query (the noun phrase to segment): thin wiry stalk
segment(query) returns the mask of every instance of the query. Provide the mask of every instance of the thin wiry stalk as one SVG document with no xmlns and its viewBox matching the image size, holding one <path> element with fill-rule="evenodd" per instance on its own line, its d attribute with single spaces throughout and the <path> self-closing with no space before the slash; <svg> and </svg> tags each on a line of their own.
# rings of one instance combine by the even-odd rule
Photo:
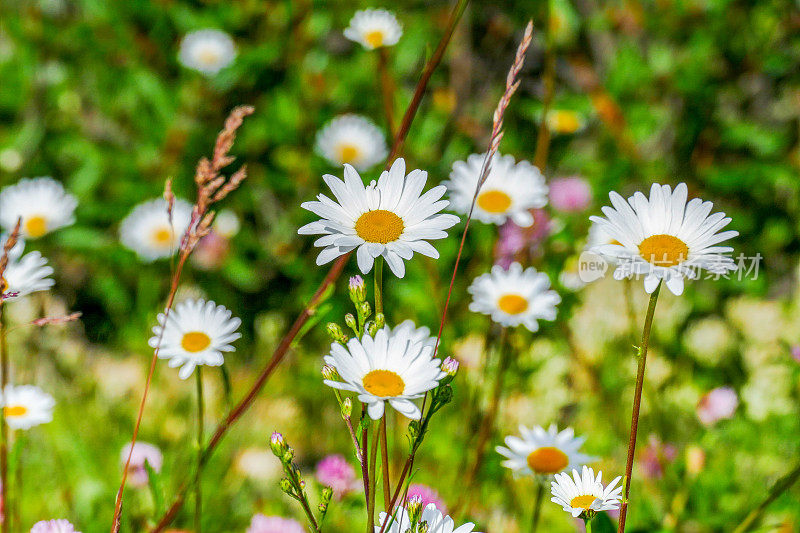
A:
<svg viewBox="0 0 800 533">
<path fill-rule="evenodd" d="M 471 218 L 478 195 L 491 170 L 491 161 L 498 148 L 503 135 L 502 127 L 504 115 L 512 97 L 519 85 L 517 77 L 523 65 L 526 53 L 531 41 L 533 32 L 533 23 L 529 21 L 506 79 L 506 88 L 493 115 L 493 127 L 488 149 L 469 212 L 466 220 L 454 266 L 444 306 L 434 349 L 433 356 L 437 354 L 446 319 L 450 301 Z M 387 514 L 379 533 L 384 533 L 391 515 L 391 510 L 396 505 L 400 492 L 413 465 L 416 449 L 412 449 L 397 482 L 396 488 L 390 504 L 386 510 Z M 424 412 L 427 400 L 427 393 L 424 398 L 421 410 Z M 465 1 L 461 10 L 467 6 Z"/>
<path fill-rule="evenodd" d="M 173 273 L 164 313 L 164 321 L 165 325 L 173 306 L 182 272 L 186 262 L 194 248 L 201 238 L 208 234 L 214 218 L 214 212 L 210 210 L 214 203 L 221 200 L 238 187 L 246 177 L 246 167 L 242 166 L 227 180 L 220 171 L 236 159 L 228 154 L 235 139 L 237 129 L 241 126 L 244 118 L 254 112 L 254 108 L 247 106 L 241 106 L 234 109 L 227 118 L 223 129 L 218 136 L 215 145 L 212 159 L 202 158 L 198 164 L 195 177 L 197 188 L 197 197 L 188 226 L 179 246 L 179 259 Z M 154 349 L 135 423 L 129 452 L 123 470 L 122 479 L 116 497 L 111 529 L 112 533 L 119 533 L 123 501 L 123 496 L 134 447 L 136 443 L 162 340 L 164 328 Z M 164 197 L 167 203 L 168 216 L 172 221 L 172 210 L 175 198 L 172 192 L 171 182 L 168 178 L 165 184 Z"/>
<path fill-rule="evenodd" d="M 4 245 L 0 259 L 0 394 L 5 395 L 5 390 L 9 381 L 9 362 L 7 342 L 7 333 L 5 325 L 4 306 L 3 298 L 8 287 L 4 275 L 9 259 L 8 254 L 16 244 L 20 233 L 21 219 L 20 217 Z M 0 413 L 0 502 L 4 509 L 10 509 L 10 501 L 8 487 L 8 429 L 4 414 Z M 8 513 L 3 513 L 0 517 L 0 532 L 4 533 L 9 530 L 6 517 Z"/>
<path fill-rule="evenodd" d="M 302 311 L 274 351 L 270 360 L 263 369 L 253 385 L 243 399 L 234 407 L 220 424 L 204 449 L 203 466 L 207 462 L 221 440 L 231 427 L 248 409 L 284 357 L 295 338 L 308 320 L 315 312 L 317 307 L 327 293 L 330 287 L 339 277 L 350 256 L 350 252 L 336 260 L 309 303 Z M 388 170 L 395 158 L 399 155 L 427 88 L 431 76 L 440 63 L 452 35 L 454 28 L 469 0 L 460 0 L 454 10 L 447 28 L 434 54 L 428 62 L 417 84 L 414 94 L 401 122 L 399 130 L 396 135 L 384 169 Z M 184 483 L 176 492 L 174 501 L 153 529 L 152 533 L 161 532 L 170 524 L 183 504 L 188 484 Z M 366 443 L 362 442 L 362 454 L 366 456 Z"/>
<path fill-rule="evenodd" d="M 781 478 L 777 480 L 769 490 L 766 498 L 756 508 L 752 510 L 738 526 L 733 531 L 733 533 L 745 533 L 752 530 L 756 526 L 767 507 L 781 495 L 789 489 L 800 479 L 800 462 L 791 471 Z"/>
</svg>

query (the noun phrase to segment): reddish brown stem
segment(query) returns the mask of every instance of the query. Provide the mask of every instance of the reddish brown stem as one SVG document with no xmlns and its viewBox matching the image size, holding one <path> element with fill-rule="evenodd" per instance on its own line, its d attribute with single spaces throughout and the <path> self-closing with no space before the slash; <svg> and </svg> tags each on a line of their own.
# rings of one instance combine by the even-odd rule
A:
<svg viewBox="0 0 800 533">
<path fill-rule="evenodd" d="M 395 135 L 394 108 L 394 83 L 389 70 L 389 54 L 387 48 L 382 47 L 378 49 L 378 67 L 384 110 L 387 122 L 387 126 L 391 136 Z"/>
</svg>

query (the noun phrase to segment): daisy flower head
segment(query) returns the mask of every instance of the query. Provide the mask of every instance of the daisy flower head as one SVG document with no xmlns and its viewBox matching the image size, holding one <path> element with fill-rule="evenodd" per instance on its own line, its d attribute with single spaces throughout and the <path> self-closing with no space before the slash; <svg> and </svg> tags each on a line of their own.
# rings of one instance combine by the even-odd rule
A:
<svg viewBox="0 0 800 533">
<path fill-rule="evenodd" d="M 644 275 L 645 292 L 652 293 L 663 279 L 672 294 L 679 295 L 683 292 L 685 278 L 698 279 L 700 270 L 704 269 L 713 274 L 723 274 L 736 269 L 735 261 L 728 255 L 734 248 L 718 245 L 738 235 L 736 231 L 720 231 L 732 220 L 720 212 L 711 214 L 713 203 L 696 198 L 687 202 L 687 187 L 683 182 L 673 189 L 668 185 L 652 184 L 649 199 L 639 191 L 626 201 L 618 194 L 612 191 L 609 196 L 613 207 L 606 206 L 602 208 L 605 217 L 594 216 L 590 218 L 616 243 L 594 246 L 591 251 L 617 261 L 614 279 Z"/>
<path fill-rule="evenodd" d="M 0 292 L 5 295 L 4 299 L 9 300 L 27 295 L 31 293 L 46 290 L 53 286 L 55 282 L 49 276 L 53 275 L 54 270 L 51 266 L 47 265 L 47 261 L 37 250 L 23 255 L 24 243 L 20 238 L 8 253 L 8 262 L 0 281 Z M 1 236 L 0 241 L 0 249 L 5 246 L 8 236 Z"/>
<path fill-rule="evenodd" d="M 21 217 L 20 235 L 29 239 L 35 239 L 62 227 L 70 225 L 75 221 L 74 214 L 77 204 L 76 197 L 66 191 L 61 183 L 50 177 L 39 177 L 31 179 L 24 178 L 14 185 L 3 188 L 0 192 L 0 225 L 7 231 L 11 232 Z"/>
<path fill-rule="evenodd" d="M 535 222 L 529 210 L 546 206 L 548 199 L 548 189 L 543 176 L 538 168 L 525 160 L 515 161 L 514 156 L 497 154 L 493 158 L 490 172 L 482 186 L 475 203 L 473 218 L 485 223 L 501 225 L 510 219 L 518 226 L 529 227 Z M 482 170 L 486 154 L 472 154 L 464 161 L 455 161 L 449 177 L 443 184 L 447 187 L 453 210 L 466 215 L 469 212 Z"/>
<path fill-rule="evenodd" d="M 65 519 L 57 519 L 55 520 L 48 520 L 40 521 L 33 525 L 29 533 L 79 533 L 69 521 Z"/>
<path fill-rule="evenodd" d="M 470 311 L 490 315 L 492 320 L 504 326 L 513 327 L 521 324 L 534 333 L 539 329 L 538 320 L 554 320 L 557 312 L 556 307 L 562 299 L 555 291 L 549 289 L 550 281 L 546 274 L 538 272 L 535 268 L 529 267 L 523 270 L 519 263 L 515 262 L 506 269 L 499 265 L 493 266 L 490 272 L 477 276 L 468 289 L 473 298 L 469 306 Z"/>
<path fill-rule="evenodd" d="M 355 250 L 359 268 L 364 274 L 369 273 L 376 258 L 383 257 L 395 275 L 401 278 L 405 275 L 405 260 L 409 260 L 415 252 L 434 258 L 440 255 L 428 241 L 447 237 L 446 231 L 460 220 L 454 215 L 439 213 L 450 204 L 441 198 L 447 189 L 443 186 L 436 186 L 422 194 L 427 178 L 427 171 L 415 170 L 406 175 L 405 161 L 400 157 L 392 165 L 390 170 L 382 172 L 377 182 L 373 181 L 365 187 L 357 171 L 349 164 L 344 165 L 344 181 L 332 175 L 322 176 L 334 194 L 335 201 L 322 194 L 318 195 L 317 201 L 305 202 L 301 206 L 322 218 L 300 228 L 297 233 L 307 235 L 322 234 L 313 245 L 324 248 L 317 258 L 318 266 L 327 263 L 340 256 Z"/>
<path fill-rule="evenodd" d="M 185 67 L 196 70 L 208 76 L 213 76 L 232 62 L 236 55 L 236 47 L 231 37 L 225 32 L 214 29 L 203 29 L 187 33 L 180 43 L 179 60 Z"/>
<path fill-rule="evenodd" d="M 430 503 L 423 510 L 418 520 L 412 525 L 411 510 L 402 506 L 398 506 L 393 517 L 388 519 L 392 522 L 384 531 L 387 533 L 406 533 L 410 531 L 413 533 L 417 533 L 419 524 L 424 522 L 427 523 L 427 533 L 480 533 L 474 531 L 475 524 L 471 523 L 466 523 L 460 526 L 456 527 L 454 521 L 451 517 L 444 514 L 438 509 L 434 503 Z M 375 528 L 375 533 L 379 533 L 383 524 L 387 519 L 387 513 L 381 512 L 379 518 L 378 524 Z"/>
<path fill-rule="evenodd" d="M 577 467 L 595 459 L 579 451 L 585 441 L 585 437 L 576 437 L 572 428 L 567 428 L 559 432 L 556 425 L 552 425 L 546 430 L 540 426 L 534 426 L 531 430 L 523 425 L 519 425 L 520 436 L 508 436 L 505 440 L 506 447 L 498 446 L 495 450 L 507 459 L 501 464 L 511 470 L 517 475 L 534 475 L 547 476 L 556 474 L 568 469 Z"/>
<path fill-rule="evenodd" d="M 398 42 L 403 32 L 402 27 L 393 13 L 383 9 L 368 9 L 357 11 L 349 22 L 349 26 L 344 31 L 344 36 L 350 40 L 358 43 L 368 50 L 372 50 L 382 47 L 392 46 Z"/>
<path fill-rule="evenodd" d="M 345 346 L 332 342 L 330 354 L 324 357 L 325 363 L 335 368 L 342 381 L 325 379 L 324 383 L 333 388 L 357 393 L 360 401 L 367 404 L 370 417 L 376 421 L 383 416 L 386 402 L 406 417 L 417 420 L 422 416 L 420 410 L 413 400 L 420 398 L 428 391 L 434 389 L 445 375 L 440 366 L 440 360 L 433 358 L 433 345 L 414 336 L 414 329 L 407 327 L 399 327 L 392 331 L 388 326 L 377 331 L 374 338 L 366 333 L 360 341 L 356 338 L 350 339 Z"/>
<path fill-rule="evenodd" d="M 326 124 L 317 134 L 315 144 L 316 151 L 333 165 L 338 166 L 349 164 L 360 171 L 366 170 L 381 162 L 386 158 L 388 151 L 383 132 L 371 121 L 363 116 L 352 114 L 346 114 L 335 118 Z"/>
<path fill-rule="evenodd" d="M 132 250 L 144 261 L 148 262 L 173 255 L 178 249 L 182 238 L 190 222 L 192 210 L 192 206 L 186 200 L 176 199 L 173 207 L 171 220 L 167 210 L 169 204 L 162 198 L 157 198 L 137 205 L 128 216 L 123 219 L 120 226 L 120 238 L 123 245 Z"/>
<path fill-rule="evenodd" d="M 221 305 L 201 299 L 192 299 L 179 303 L 166 318 L 164 312 L 158 315 L 158 325 L 153 328 L 154 335 L 149 341 L 150 346 L 156 348 L 160 344 L 158 358 L 169 359 L 169 367 L 180 367 L 179 374 L 180 379 L 187 379 L 198 365 L 220 366 L 224 363 L 223 352 L 232 352 L 235 348 L 230 344 L 241 336 L 237 331 L 241 323 L 240 319 L 232 316 L 231 311 Z"/>
<path fill-rule="evenodd" d="M 7 385 L 4 390 L 2 401 L 4 418 L 10 428 L 26 430 L 38 425 L 52 421 L 55 402 L 53 398 L 36 386 L 28 385 L 15 386 Z"/>
<path fill-rule="evenodd" d="M 602 472 L 598 472 L 596 478 L 592 468 L 583 466 L 581 473 L 576 469 L 572 469 L 572 477 L 567 473 L 556 474 L 554 479 L 551 483 L 552 502 L 562 506 L 563 510 L 569 513 L 575 518 L 585 513 L 587 518 L 591 518 L 596 512 L 619 509 L 622 486 L 617 486 L 621 479 L 620 475 L 605 487 L 602 482 Z"/>
</svg>

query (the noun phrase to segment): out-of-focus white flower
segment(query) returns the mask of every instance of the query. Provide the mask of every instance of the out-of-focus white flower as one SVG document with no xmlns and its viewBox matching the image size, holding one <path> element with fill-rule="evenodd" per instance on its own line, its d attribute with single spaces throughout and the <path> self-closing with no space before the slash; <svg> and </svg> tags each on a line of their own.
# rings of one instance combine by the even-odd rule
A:
<svg viewBox="0 0 800 533">
<path fill-rule="evenodd" d="M 23 385 L 19 386 L 7 385 L 4 391 L 2 400 L 3 412 L 9 428 L 26 430 L 38 425 L 52 421 L 55 402 L 53 398 L 38 387 L 30 385 Z"/>
<path fill-rule="evenodd" d="M 158 358 L 169 359 L 169 367 L 180 367 L 179 378 L 186 379 L 191 375 L 197 365 L 221 366 L 224 361 L 222 353 L 235 351 L 231 343 L 242 335 L 236 331 L 242 323 L 240 319 L 232 316 L 231 311 L 215 302 L 200 299 L 184 301 L 173 308 L 167 318 L 163 312 L 158 317 L 158 325 L 153 328 L 154 335 L 148 343 L 154 348 L 160 344 Z"/>
<path fill-rule="evenodd" d="M 580 452 L 580 448 L 585 441 L 585 437 L 575 437 L 573 428 L 567 428 L 559 432 L 554 424 L 547 430 L 537 425 L 530 429 L 521 424 L 519 428 L 520 436 L 509 436 L 504 439 L 507 447 L 497 446 L 496 451 L 507 459 L 501 464 L 519 475 L 539 475 L 544 476 L 556 474 L 565 470 L 577 467 L 593 460 L 593 458 Z"/>
<path fill-rule="evenodd" d="M 140 258 L 145 261 L 150 261 L 171 256 L 178 250 L 182 238 L 190 222 L 192 210 L 192 206 L 184 200 L 176 199 L 173 208 L 171 220 L 168 214 L 166 200 L 159 198 L 138 204 L 128 216 L 123 219 L 120 226 L 120 238 L 123 245 L 137 253 Z"/>
<path fill-rule="evenodd" d="M 539 329 L 538 320 L 554 320 L 556 316 L 556 305 L 562 300 L 555 291 L 549 289 L 550 283 L 546 274 L 540 273 L 532 267 L 523 270 L 521 264 L 514 262 L 507 270 L 498 265 L 494 266 L 491 271 L 476 278 L 467 290 L 474 297 L 469 307 L 471 311 L 489 315 L 494 322 L 513 327 L 521 324 L 534 333 Z"/>
<path fill-rule="evenodd" d="M 320 193 L 317 201 L 305 202 L 300 206 L 322 217 L 317 221 L 312 222 L 298 229 L 298 234 L 323 235 L 313 243 L 323 249 L 317 258 L 318 266 L 327 263 L 340 256 L 355 250 L 359 269 L 365 274 L 370 272 L 376 258 L 383 257 L 396 277 L 405 277 L 405 260 L 410 260 L 415 252 L 434 258 L 440 257 L 438 251 L 427 241 L 447 237 L 445 230 L 458 223 L 458 216 L 439 213 L 450 203 L 440 199 L 446 191 L 445 186 L 437 186 L 422 194 L 427 178 L 427 171 L 415 170 L 405 176 L 405 160 L 398 158 L 392 165 L 391 170 L 382 172 L 377 182 L 373 181 L 366 188 L 357 172 L 351 165 L 344 165 L 344 182 L 331 174 L 323 177 L 339 203 Z"/>
<path fill-rule="evenodd" d="M 478 195 L 472 217 L 485 223 L 501 225 L 510 219 L 520 227 L 530 227 L 535 220 L 529 210 L 544 207 L 547 203 L 548 188 L 539 169 L 527 161 L 515 162 L 514 156 L 497 154 L 493 158 L 490 172 Z M 455 161 L 449 179 L 443 182 L 448 189 L 453 211 L 465 214 L 469 212 L 481 172 L 486 154 L 472 154 L 464 161 Z"/>
<path fill-rule="evenodd" d="M 214 75 L 232 62 L 236 55 L 236 47 L 231 37 L 225 32 L 214 29 L 203 29 L 188 33 L 182 40 L 180 45 L 179 60 L 185 67 L 199 71 L 209 76 Z"/>
<path fill-rule="evenodd" d="M 30 239 L 38 238 L 59 228 L 70 225 L 74 222 L 74 212 L 77 205 L 77 200 L 74 195 L 66 192 L 62 184 L 50 177 L 29 178 L 22 179 L 14 185 L 3 188 L 0 192 L 0 223 L 5 231 L 11 232 L 21 217 L 20 234 L 24 237 Z"/>
<path fill-rule="evenodd" d="M 345 37 L 360 44 L 369 50 L 393 45 L 397 43 L 402 35 L 402 27 L 393 13 L 383 9 L 367 9 L 357 11 L 350 21 L 349 25 L 344 31 Z"/>
<path fill-rule="evenodd" d="M 365 171 L 386 159 L 388 151 L 383 132 L 370 120 L 359 115 L 347 114 L 335 118 L 328 123 L 316 134 L 315 150 L 332 164 L 338 166 L 349 164 L 359 171 Z"/>
<path fill-rule="evenodd" d="M 24 243 L 20 238 L 7 254 L 8 262 L 0 282 L 0 292 L 5 295 L 5 300 L 12 300 L 34 292 L 46 290 L 53 286 L 55 282 L 49 276 L 53 274 L 54 270 L 51 266 L 47 265 L 47 261 L 37 250 L 23 255 Z M 0 239 L 0 250 L 5 246 L 8 236 L 4 235 Z"/>
</svg>

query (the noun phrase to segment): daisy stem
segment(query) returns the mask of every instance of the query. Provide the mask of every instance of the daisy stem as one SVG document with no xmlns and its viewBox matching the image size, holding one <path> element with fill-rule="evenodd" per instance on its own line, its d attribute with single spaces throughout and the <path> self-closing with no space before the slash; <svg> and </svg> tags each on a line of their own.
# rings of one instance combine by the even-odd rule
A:
<svg viewBox="0 0 800 533">
<path fill-rule="evenodd" d="M 385 510 L 388 512 L 391 497 L 390 490 L 390 475 L 388 446 L 387 435 L 387 422 L 388 410 L 381 419 L 380 428 L 380 437 L 383 485 L 384 505 Z"/>
<path fill-rule="evenodd" d="M 370 488 L 368 500 L 368 530 L 370 533 L 374 531 L 375 499 L 377 487 L 377 473 L 376 469 L 377 463 L 377 455 L 378 443 L 380 439 L 378 432 L 376 431 L 373 437 L 370 453 L 369 462 L 369 472 L 371 473 L 370 482 Z"/>
<path fill-rule="evenodd" d="M 374 285 L 375 305 L 375 317 L 379 314 L 383 314 L 383 292 L 382 288 L 383 274 L 383 267 L 384 261 L 383 257 L 378 257 L 375 261 Z"/>
<path fill-rule="evenodd" d="M 641 343 L 639 347 L 639 356 L 631 422 L 630 438 L 628 447 L 622 504 L 620 510 L 618 533 L 624 533 L 627 511 L 629 494 L 638 428 L 639 417 L 647 354 L 652 324 L 656 305 L 662 282 L 659 283 L 651 295 L 644 324 Z"/>
<path fill-rule="evenodd" d="M 9 509 L 8 472 L 8 429 L 4 415 L 0 417 L 0 503 L 4 509 Z M 8 382 L 8 373 L 9 365 L 4 310 L 5 307 L 0 300 L 0 390 L 4 396 Z M 5 512 L 0 517 L 0 532 L 4 533 L 8 530 Z"/>
<path fill-rule="evenodd" d="M 586 521 L 585 519 L 585 525 L 586 533 L 592 533 L 592 530 L 591 519 L 587 519 Z"/>
<path fill-rule="evenodd" d="M 536 479 L 537 490 L 535 498 L 531 524 L 531 533 L 535 533 L 537 531 L 541 513 L 541 508 L 544 497 L 545 487 L 545 483 L 538 479 Z"/>
<path fill-rule="evenodd" d="M 195 505 L 194 520 L 194 528 L 196 533 L 201 533 L 202 501 L 201 475 L 202 469 L 203 444 L 204 422 L 204 402 L 202 376 L 202 366 L 197 366 L 195 370 L 196 379 L 197 401 L 197 448 L 198 454 L 197 458 L 198 462 L 194 480 Z"/>
</svg>

